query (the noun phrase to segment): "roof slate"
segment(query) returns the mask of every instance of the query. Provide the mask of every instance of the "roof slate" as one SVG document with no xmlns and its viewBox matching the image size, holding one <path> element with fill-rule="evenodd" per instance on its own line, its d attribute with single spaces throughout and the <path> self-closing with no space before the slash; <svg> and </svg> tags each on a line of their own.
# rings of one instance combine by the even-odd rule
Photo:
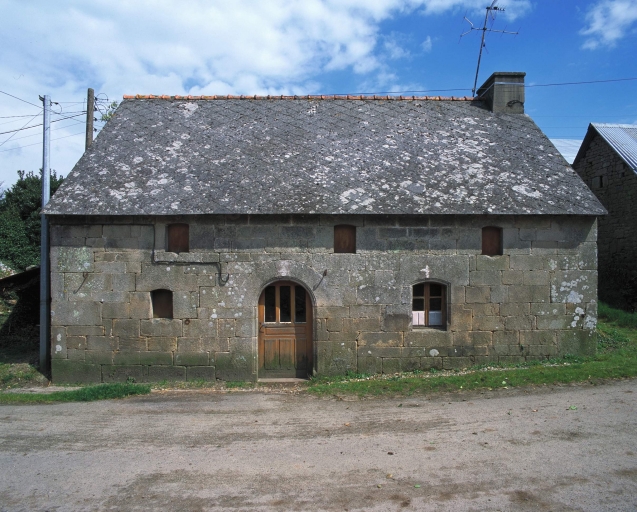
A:
<svg viewBox="0 0 637 512">
<path fill-rule="evenodd" d="M 275 99 L 204 98 L 140 97 L 125 100 L 62 184 L 44 211 L 51 215 L 299 214 L 570 214 L 599 215 L 606 211 L 532 120 L 527 115 L 495 114 L 480 106 L 482 102 L 441 98 L 366 99 L 287 97 Z"/>
</svg>

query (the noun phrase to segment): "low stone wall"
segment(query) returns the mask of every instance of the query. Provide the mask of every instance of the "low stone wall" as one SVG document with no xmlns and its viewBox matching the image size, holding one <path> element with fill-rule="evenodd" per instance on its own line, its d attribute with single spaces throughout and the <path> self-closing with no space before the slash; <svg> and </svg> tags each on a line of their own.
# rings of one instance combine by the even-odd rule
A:
<svg viewBox="0 0 637 512">
<path fill-rule="evenodd" d="M 340 374 L 347 371 L 391 373 L 417 369 L 465 367 L 490 361 L 517 362 L 566 354 L 589 354 L 595 351 L 596 298 L 597 288 L 595 219 L 588 217 L 476 217 L 448 216 L 394 217 L 364 216 L 219 216 L 167 218 L 51 218 L 52 372 L 54 382 L 83 382 L 189 380 L 255 380 L 257 375 L 257 303 L 264 286 L 279 279 L 293 280 L 305 286 L 314 300 L 315 371 L 319 374 Z M 447 283 L 447 330 L 411 326 L 411 286 L 429 279 Z M 166 222 L 187 222 L 190 226 L 190 252 L 178 254 L 164 252 Z M 333 226 L 341 223 L 357 225 L 357 254 L 333 254 Z M 504 255 L 491 257 L 481 255 L 481 228 L 489 224 L 503 227 Z M 173 319 L 152 318 L 150 291 L 162 288 L 173 290 Z"/>
</svg>

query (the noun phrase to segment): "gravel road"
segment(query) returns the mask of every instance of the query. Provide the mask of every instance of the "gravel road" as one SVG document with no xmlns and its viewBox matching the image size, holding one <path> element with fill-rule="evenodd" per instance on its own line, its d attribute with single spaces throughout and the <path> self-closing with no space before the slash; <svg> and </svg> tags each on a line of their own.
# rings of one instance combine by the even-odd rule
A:
<svg viewBox="0 0 637 512">
<path fill-rule="evenodd" d="M 586 385 L 519 390 L 512 389 L 415 397 L 360 400 L 353 398 L 317 398 L 304 394 L 269 392 L 170 391 L 124 400 L 37 406 L 0 406 L 0 511 L 169 510 L 192 511 L 223 510 L 454 510 L 543 510 L 636 510 L 637 502 L 637 379 L 595 386 Z"/>
</svg>

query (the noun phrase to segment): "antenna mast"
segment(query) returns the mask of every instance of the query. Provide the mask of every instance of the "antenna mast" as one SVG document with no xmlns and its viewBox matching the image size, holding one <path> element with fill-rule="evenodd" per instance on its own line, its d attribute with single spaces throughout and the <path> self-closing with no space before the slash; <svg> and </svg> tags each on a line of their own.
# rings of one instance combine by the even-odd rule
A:
<svg viewBox="0 0 637 512">
<path fill-rule="evenodd" d="M 486 7 L 486 12 L 483 27 L 481 28 L 475 27 L 473 23 L 465 16 L 464 18 L 471 26 L 468 31 L 461 34 L 461 38 L 475 30 L 482 32 L 480 48 L 474 84 L 472 90 L 472 95 L 475 96 L 482 54 L 483 48 L 486 47 L 485 41 L 486 33 L 489 32 L 517 35 L 519 32 L 512 32 L 504 30 L 495 30 L 486 26 L 490 17 L 492 21 L 492 26 L 497 12 L 505 12 L 504 8 L 497 7 L 498 0 L 493 0 L 490 6 Z"/>
</svg>

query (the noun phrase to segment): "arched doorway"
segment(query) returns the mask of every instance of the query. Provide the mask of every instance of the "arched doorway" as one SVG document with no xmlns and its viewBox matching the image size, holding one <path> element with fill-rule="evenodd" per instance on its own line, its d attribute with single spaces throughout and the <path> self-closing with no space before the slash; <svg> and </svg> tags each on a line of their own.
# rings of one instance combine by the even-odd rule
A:
<svg viewBox="0 0 637 512">
<path fill-rule="evenodd" d="M 292 281 L 278 281 L 267 286 L 260 295 L 258 312 L 259 322 L 259 359 L 258 378 L 306 378 L 312 374 L 313 362 L 312 321 L 312 304 L 310 295 L 304 287 Z"/>
</svg>

